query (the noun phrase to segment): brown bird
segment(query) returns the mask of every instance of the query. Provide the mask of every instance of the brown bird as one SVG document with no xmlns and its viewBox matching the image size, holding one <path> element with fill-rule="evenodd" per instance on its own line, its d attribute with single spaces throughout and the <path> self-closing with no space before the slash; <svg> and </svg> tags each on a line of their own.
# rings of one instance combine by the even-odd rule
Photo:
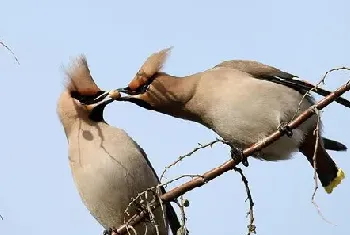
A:
<svg viewBox="0 0 350 235">
<path fill-rule="evenodd" d="M 281 83 L 281 78 L 291 79 L 295 76 L 275 68 L 255 61 L 236 60 L 225 61 L 205 71 L 182 77 L 173 76 L 161 71 L 171 48 L 167 48 L 150 56 L 145 62 L 127 88 L 117 89 L 129 95 L 118 99 L 134 103 L 142 107 L 175 117 L 197 122 L 216 132 L 220 136 L 236 148 L 241 149 L 248 147 L 271 134 L 278 129 L 287 134 L 252 157 L 269 161 L 288 160 L 294 152 L 301 152 L 313 166 L 313 159 L 316 142 L 316 167 L 319 179 L 327 193 L 331 193 L 344 177 L 344 172 L 335 163 L 325 150 L 346 151 L 346 146 L 338 142 L 322 137 L 321 124 L 317 135 L 314 131 L 318 121 L 316 115 L 309 119 L 296 129 L 290 130 L 283 127 L 300 113 L 315 104 L 314 98 L 305 89 L 301 89 Z"/>
<path fill-rule="evenodd" d="M 90 74 L 86 58 L 81 55 L 67 72 L 68 78 L 67 84 L 58 101 L 57 112 L 68 140 L 69 154 L 69 161 L 74 181 L 83 202 L 93 216 L 108 232 L 124 224 L 129 217 L 125 212 L 132 198 L 136 198 L 138 194 L 159 184 L 159 180 L 144 151 L 124 130 L 108 125 L 103 118 L 103 110 L 108 102 L 92 104 L 88 104 L 87 97 L 96 97 L 103 93 L 95 83 Z M 154 221 L 149 220 L 135 226 L 135 231 L 139 234 L 164 235 L 168 234 L 168 222 L 174 235 L 180 227 L 176 213 L 170 203 L 166 203 L 163 212 L 160 207 L 154 211 Z M 144 205 L 141 200 L 146 201 L 154 198 L 154 192 L 147 192 L 148 199 L 143 196 L 135 201 L 140 205 Z M 136 213 L 140 208 L 134 203 L 128 209 L 130 216 Z M 165 193 L 163 186 L 160 190 Z"/>
</svg>

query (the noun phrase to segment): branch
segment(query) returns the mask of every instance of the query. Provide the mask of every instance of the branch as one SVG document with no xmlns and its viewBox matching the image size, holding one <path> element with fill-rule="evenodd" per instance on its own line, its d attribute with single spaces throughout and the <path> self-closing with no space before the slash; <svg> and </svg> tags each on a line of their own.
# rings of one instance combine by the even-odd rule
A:
<svg viewBox="0 0 350 235">
<path fill-rule="evenodd" d="M 179 230 L 176 235 L 186 235 L 188 234 L 186 226 L 186 220 L 187 220 L 185 211 L 185 207 L 187 207 L 189 206 L 189 202 L 188 200 L 183 198 L 183 196 L 180 196 L 181 202 L 177 202 L 178 207 L 179 206 L 181 213 L 181 218 L 182 224 L 180 229 Z"/>
<path fill-rule="evenodd" d="M 11 53 L 18 64 L 19 66 L 20 64 L 20 63 L 18 59 L 12 50 L 5 44 L 1 41 L 0 40 L 0 45 L 2 45 L 4 47 Z"/>
<path fill-rule="evenodd" d="M 223 141 L 217 138 L 217 139 L 208 143 L 203 145 L 203 144 L 198 143 L 199 147 L 194 148 L 192 151 L 186 154 L 179 157 L 178 158 L 178 159 L 169 165 L 165 167 L 165 168 L 161 175 L 160 180 L 161 182 L 165 175 L 165 174 L 169 169 L 177 164 L 183 160 L 183 159 L 192 155 L 199 150 L 202 149 L 209 147 L 211 147 L 215 144 L 219 142 L 225 143 Z"/>
<path fill-rule="evenodd" d="M 189 191 L 193 190 L 195 188 L 200 187 L 219 176 L 226 172 L 235 168 L 240 162 L 239 160 L 229 160 L 223 164 L 201 175 L 201 177 L 197 177 L 175 188 L 160 196 L 160 199 L 164 202 L 170 202 Z M 315 109 L 321 110 L 334 101 L 343 94 L 350 89 L 350 79 L 349 81 L 333 92 L 306 110 L 297 117 L 286 126 L 291 129 L 295 129 L 298 127 L 309 118 L 315 114 Z M 255 152 L 259 151 L 279 139 L 283 135 L 281 131 L 277 130 L 269 136 L 257 143 L 250 147 L 243 150 L 243 159 L 251 155 Z M 128 222 L 128 223 L 121 226 L 115 231 L 111 234 L 116 235 L 125 234 L 127 231 L 127 226 L 133 226 L 137 224 L 142 221 L 145 216 L 147 215 L 147 211 L 142 211 L 138 214 L 133 216 Z M 152 208 L 153 209 L 160 205 L 156 203 Z"/>
<path fill-rule="evenodd" d="M 319 147 L 319 143 L 320 125 L 320 112 L 316 108 L 315 113 L 317 116 L 317 122 L 315 130 L 314 130 L 316 138 L 314 150 L 313 160 L 314 174 L 314 179 L 315 185 L 311 200 L 311 201 L 315 207 L 318 213 L 324 221 L 330 224 L 334 225 L 334 224 L 325 218 L 320 209 L 315 199 L 316 193 L 319 187 L 318 185 L 317 172 L 317 166 L 316 162 L 317 152 Z"/>
<path fill-rule="evenodd" d="M 293 78 L 289 78 L 283 77 L 285 78 L 279 78 L 273 77 L 269 79 L 267 80 L 269 80 L 276 83 L 282 84 L 289 87 L 297 90 L 302 89 L 308 90 L 307 94 L 311 92 L 314 92 L 320 95 L 325 96 L 329 95 L 331 92 L 327 90 L 321 88 L 320 85 L 325 83 L 325 80 L 328 75 L 332 72 L 336 71 L 345 70 L 350 71 L 350 68 L 344 67 L 338 67 L 340 68 L 335 68 L 331 69 L 325 73 L 319 82 L 315 85 L 312 84 L 306 81 Z M 347 100 L 341 97 L 339 97 L 334 101 L 348 108 L 350 108 L 350 101 Z"/>
<path fill-rule="evenodd" d="M 248 234 L 246 235 L 256 234 L 256 227 L 254 224 L 254 219 L 255 221 L 254 214 L 254 202 L 252 198 L 251 191 L 249 186 L 248 181 L 241 168 L 237 167 L 233 167 L 235 168 L 233 169 L 241 175 L 242 182 L 244 183 L 246 190 L 247 195 L 247 199 L 245 200 L 249 200 L 249 210 L 247 213 L 247 217 L 249 214 L 249 225 L 247 226 L 248 230 Z"/>
</svg>

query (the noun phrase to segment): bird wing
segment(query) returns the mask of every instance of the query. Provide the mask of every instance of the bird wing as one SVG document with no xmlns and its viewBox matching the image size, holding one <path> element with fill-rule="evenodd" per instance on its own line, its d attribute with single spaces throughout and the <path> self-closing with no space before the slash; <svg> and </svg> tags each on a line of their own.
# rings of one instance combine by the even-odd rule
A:
<svg viewBox="0 0 350 235">
<path fill-rule="evenodd" d="M 260 63 L 260 62 L 248 60 L 232 60 L 228 61 L 224 61 L 212 68 L 218 68 L 222 67 L 236 69 L 247 73 L 256 78 L 265 80 L 284 85 L 299 92 L 303 95 L 310 91 L 310 90 L 320 95 L 325 96 L 329 95 L 331 92 L 327 90 L 317 87 L 317 88 L 312 84 L 302 80 L 299 80 L 297 76 L 291 74 L 280 70 L 274 67 Z M 334 101 L 341 104 L 346 107 L 350 108 L 350 101 L 347 100 L 341 97 L 339 97 Z"/>
<path fill-rule="evenodd" d="M 223 67 L 235 69 L 245 72 L 252 75 L 252 76 L 257 78 L 272 77 L 279 77 L 283 79 L 292 79 L 296 76 L 286 72 L 284 72 L 274 67 L 260 63 L 260 62 L 248 60 L 232 60 L 228 61 L 224 61 L 221 63 L 215 66 L 214 68 Z"/>
</svg>

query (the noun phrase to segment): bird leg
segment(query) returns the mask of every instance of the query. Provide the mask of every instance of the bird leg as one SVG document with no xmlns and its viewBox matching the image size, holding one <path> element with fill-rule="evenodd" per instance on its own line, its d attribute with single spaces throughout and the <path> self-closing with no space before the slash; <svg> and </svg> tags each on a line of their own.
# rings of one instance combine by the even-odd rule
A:
<svg viewBox="0 0 350 235">
<path fill-rule="evenodd" d="M 231 146 L 231 158 L 236 162 L 240 162 L 246 167 L 250 166 L 249 165 L 247 158 L 247 157 L 244 156 L 243 151 L 241 148 L 239 148 Z"/>
<path fill-rule="evenodd" d="M 294 129 L 290 128 L 291 127 L 287 124 L 289 123 L 281 123 L 279 127 L 278 128 L 278 129 L 282 135 L 288 135 L 286 136 L 291 137 L 293 136 L 293 132 L 291 131 Z"/>
</svg>

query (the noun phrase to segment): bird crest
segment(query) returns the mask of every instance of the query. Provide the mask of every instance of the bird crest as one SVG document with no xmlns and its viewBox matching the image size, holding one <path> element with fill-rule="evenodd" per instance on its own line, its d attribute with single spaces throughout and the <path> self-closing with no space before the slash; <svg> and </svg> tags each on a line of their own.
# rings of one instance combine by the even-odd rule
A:
<svg viewBox="0 0 350 235">
<path fill-rule="evenodd" d="M 67 79 L 65 85 L 66 89 L 70 92 L 79 92 L 80 94 L 87 95 L 93 95 L 100 91 L 99 87 L 96 85 L 90 73 L 89 67 L 88 66 L 86 57 L 84 55 L 80 55 L 79 57 L 74 60 L 68 70 L 66 70 Z"/>
<path fill-rule="evenodd" d="M 141 87 L 150 82 L 150 79 L 152 79 L 156 73 L 160 72 L 160 71 L 163 67 L 170 52 L 173 47 L 169 47 L 158 52 L 154 53 L 148 57 L 137 73 L 133 79 L 128 85 L 129 89 L 133 90 L 133 91 Z"/>
</svg>

